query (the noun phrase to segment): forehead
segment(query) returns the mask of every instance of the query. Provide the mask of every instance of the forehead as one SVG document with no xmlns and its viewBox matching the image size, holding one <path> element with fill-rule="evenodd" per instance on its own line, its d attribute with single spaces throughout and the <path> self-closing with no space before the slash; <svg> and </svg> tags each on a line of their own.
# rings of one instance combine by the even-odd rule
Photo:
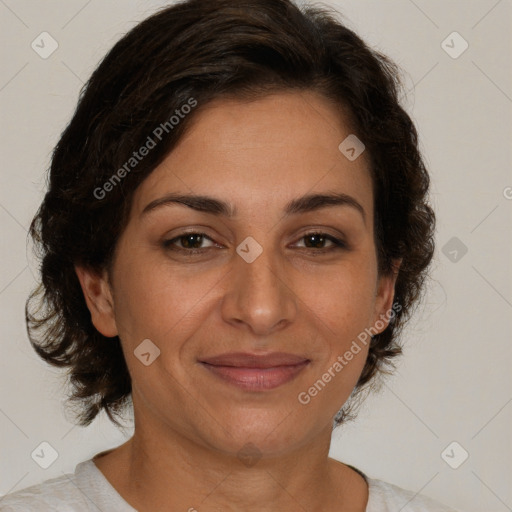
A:
<svg viewBox="0 0 512 512">
<path fill-rule="evenodd" d="M 372 185 L 365 153 L 352 162 L 340 150 L 338 145 L 353 133 L 341 109 L 326 99 L 311 92 L 284 92 L 249 101 L 230 99 L 219 99 L 199 108 L 185 134 L 174 149 L 141 185 L 134 198 L 135 208 L 141 211 L 145 204 L 166 192 L 174 191 L 210 195 L 247 205 L 254 199 L 261 208 L 262 203 L 287 202 L 297 196 L 312 192 L 335 191 L 356 195 L 370 214 L 372 201 Z"/>
</svg>

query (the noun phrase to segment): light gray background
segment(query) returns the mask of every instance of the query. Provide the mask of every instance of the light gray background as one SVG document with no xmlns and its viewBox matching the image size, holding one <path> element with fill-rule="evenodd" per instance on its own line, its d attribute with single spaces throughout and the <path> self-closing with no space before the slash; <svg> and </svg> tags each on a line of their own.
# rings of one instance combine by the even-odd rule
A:
<svg viewBox="0 0 512 512">
<path fill-rule="evenodd" d="M 437 251 L 428 296 L 405 335 L 405 355 L 395 376 L 388 380 L 381 393 L 369 398 L 355 422 L 334 433 L 331 456 L 357 466 L 370 475 L 427 495 L 465 511 L 503 512 L 512 510 L 512 432 L 511 325 L 512 310 L 511 247 L 512 180 L 511 169 L 512 51 L 511 38 L 512 4 L 510 0 L 385 0 L 325 1 L 342 12 L 348 25 L 375 47 L 392 57 L 405 71 L 406 96 L 403 101 L 419 127 L 421 142 L 433 179 L 432 200 L 438 216 Z M 125 440 L 123 435 L 102 418 L 87 429 L 75 427 L 65 418 L 62 403 L 64 385 L 59 373 L 40 362 L 27 341 L 24 323 L 24 301 L 35 283 L 35 267 L 26 244 L 26 230 L 44 192 L 44 176 L 52 150 L 75 107 L 79 90 L 106 51 L 129 29 L 166 2 L 125 0 L 0 0 L 2 67 L 0 73 L 1 136 L 2 156 L 0 198 L 1 245 L 0 290 L 1 329 L 0 388 L 0 495 L 72 471 L 75 464 Z M 46 471 L 33 462 L 30 453 L 43 441 L 50 442 L 60 456 Z M 30 43 L 43 31 L 48 31 L 60 46 L 46 61 L 33 51 Z M 469 48 L 455 60 L 444 51 L 440 43 L 455 30 L 469 43 Z M 453 440 L 469 453 L 469 458 L 457 469 L 452 469 L 440 455 Z M 454 236 L 469 250 L 454 263 L 441 249 Z M 449 454 L 456 463 L 463 450 L 458 447 Z M 447 43 L 460 49 L 458 41 Z"/>
</svg>

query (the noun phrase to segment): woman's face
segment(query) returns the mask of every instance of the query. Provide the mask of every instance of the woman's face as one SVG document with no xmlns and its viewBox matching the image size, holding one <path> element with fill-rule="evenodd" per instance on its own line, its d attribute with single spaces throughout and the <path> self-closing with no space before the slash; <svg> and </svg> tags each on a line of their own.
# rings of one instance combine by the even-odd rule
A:
<svg viewBox="0 0 512 512">
<path fill-rule="evenodd" d="M 119 334 L 132 379 L 136 423 L 170 430 L 203 446 L 233 454 L 250 442 L 262 453 L 277 453 L 306 445 L 331 428 L 333 417 L 352 392 L 364 365 L 369 347 L 359 342 L 359 353 L 353 347 L 351 360 L 343 356 L 366 328 L 370 328 L 392 306 L 394 278 L 378 276 L 374 241 L 372 184 L 365 153 L 351 162 L 337 147 L 352 132 L 330 103 L 311 92 L 275 94 L 253 102 L 219 100 L 208 105 L 199 113 L 182 141 L 136 190 L 129 223 L 117 244 L 108 293 L 112 310 L 93 313 L 93 322 L 106 335 Z M 257 359 L 249 356 L 287 353 L 283 359 Z M 317 383 L 316 393 L 307 391 Z"/>
</svg>

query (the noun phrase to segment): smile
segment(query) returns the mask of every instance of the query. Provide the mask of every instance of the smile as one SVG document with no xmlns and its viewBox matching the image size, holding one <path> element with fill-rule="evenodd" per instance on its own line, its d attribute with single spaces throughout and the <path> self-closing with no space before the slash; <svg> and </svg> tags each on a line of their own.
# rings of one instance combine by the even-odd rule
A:
<svg viewBox="0 0 512 512">
<path fill-rule="evenodd" d="M 282 366 L 270 368 L 246 368 L 226 366 L 216 366 L 205 363 L 201 364 L 218 377 L 236 386 L 249 391 L 262 391 L 276 388 L 294 379 L 310 362 L 305 362 L 296 365 L 288 366 Z"/>
<path fill-rule="evenodd" d="M 262 391 L 274 389 L 292 380 L 309 364 L 310 360 L 294 355 L 277 353 L 264 356 L 260 356 L 248 354 L 228 354 L 211 358 L 199 362 L 214 376 L 241 389 L 248 391 Z"/>
</svg>

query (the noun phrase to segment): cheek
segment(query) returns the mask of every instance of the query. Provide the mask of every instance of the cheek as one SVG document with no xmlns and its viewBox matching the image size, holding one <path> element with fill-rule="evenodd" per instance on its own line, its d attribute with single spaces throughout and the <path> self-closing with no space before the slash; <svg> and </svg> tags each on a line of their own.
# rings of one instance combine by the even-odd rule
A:
<svg viewBox="0 0 512 512">
<path fill-rule="evenodd" d="M 197 329 L 201 324 L 201 319 L 209 310 L 216 287 L 223 278 L 217 273 L 202 273 L 200 278 L 192 273 L 188 275 L 173 268 L 161 258 L 155 259 L 150 256 L 120 262 L 117 269 L 115 304 L 116 321 L 120 336 L 124 344 L 131 347 L 138 344 L 144 339 L 149 338 L 163 351 L 172 348 L 176 351 L 179 346 L 176 337 L 178 330 L 180 339 L 190 338 L 193 329 Z M 176 340 L 171 345 L 168 340 Z M 138 263 L 139 259 L 143 264 Z"/>
<path fill-rule="evenodd" d="M 351 260 L 327 273 L 321 279 L 309 278 L 301 278 L 298 294 L 306 310 L 310 310 L 330 335 L 335 344 L 341 344 L 357 336 L 361 331 L 370 326 L 374 313 L 377 275 L 370 257 L 366 259 L 361 257 L 359 261 Z"/>
<path fill-rule="evenodd" d="M 316 324 L 316 331 L 322 333 L 323 342 L 321 362 L 316 371 L 316 376 L 324 383 L 329 383 L 330 392 L 326 393 L 326 397 L 332 393 L 333 400 L 341 398 L 346 399 L 355 385 L 364 366 L 368 353 L 370 338 L 366 331 L 371 326 L 375 304 L 375 292 L 377 276 L 371 253 L 367 259 L 362 258 L 357 262 L 341 266 L 324 281 L 324 285 L 320 286 L 318 280 L 303 282 L 300 294 L 304 299 L 305 310 L 309 309 L 311 313 L 310 317 Z"/>
</svg>

